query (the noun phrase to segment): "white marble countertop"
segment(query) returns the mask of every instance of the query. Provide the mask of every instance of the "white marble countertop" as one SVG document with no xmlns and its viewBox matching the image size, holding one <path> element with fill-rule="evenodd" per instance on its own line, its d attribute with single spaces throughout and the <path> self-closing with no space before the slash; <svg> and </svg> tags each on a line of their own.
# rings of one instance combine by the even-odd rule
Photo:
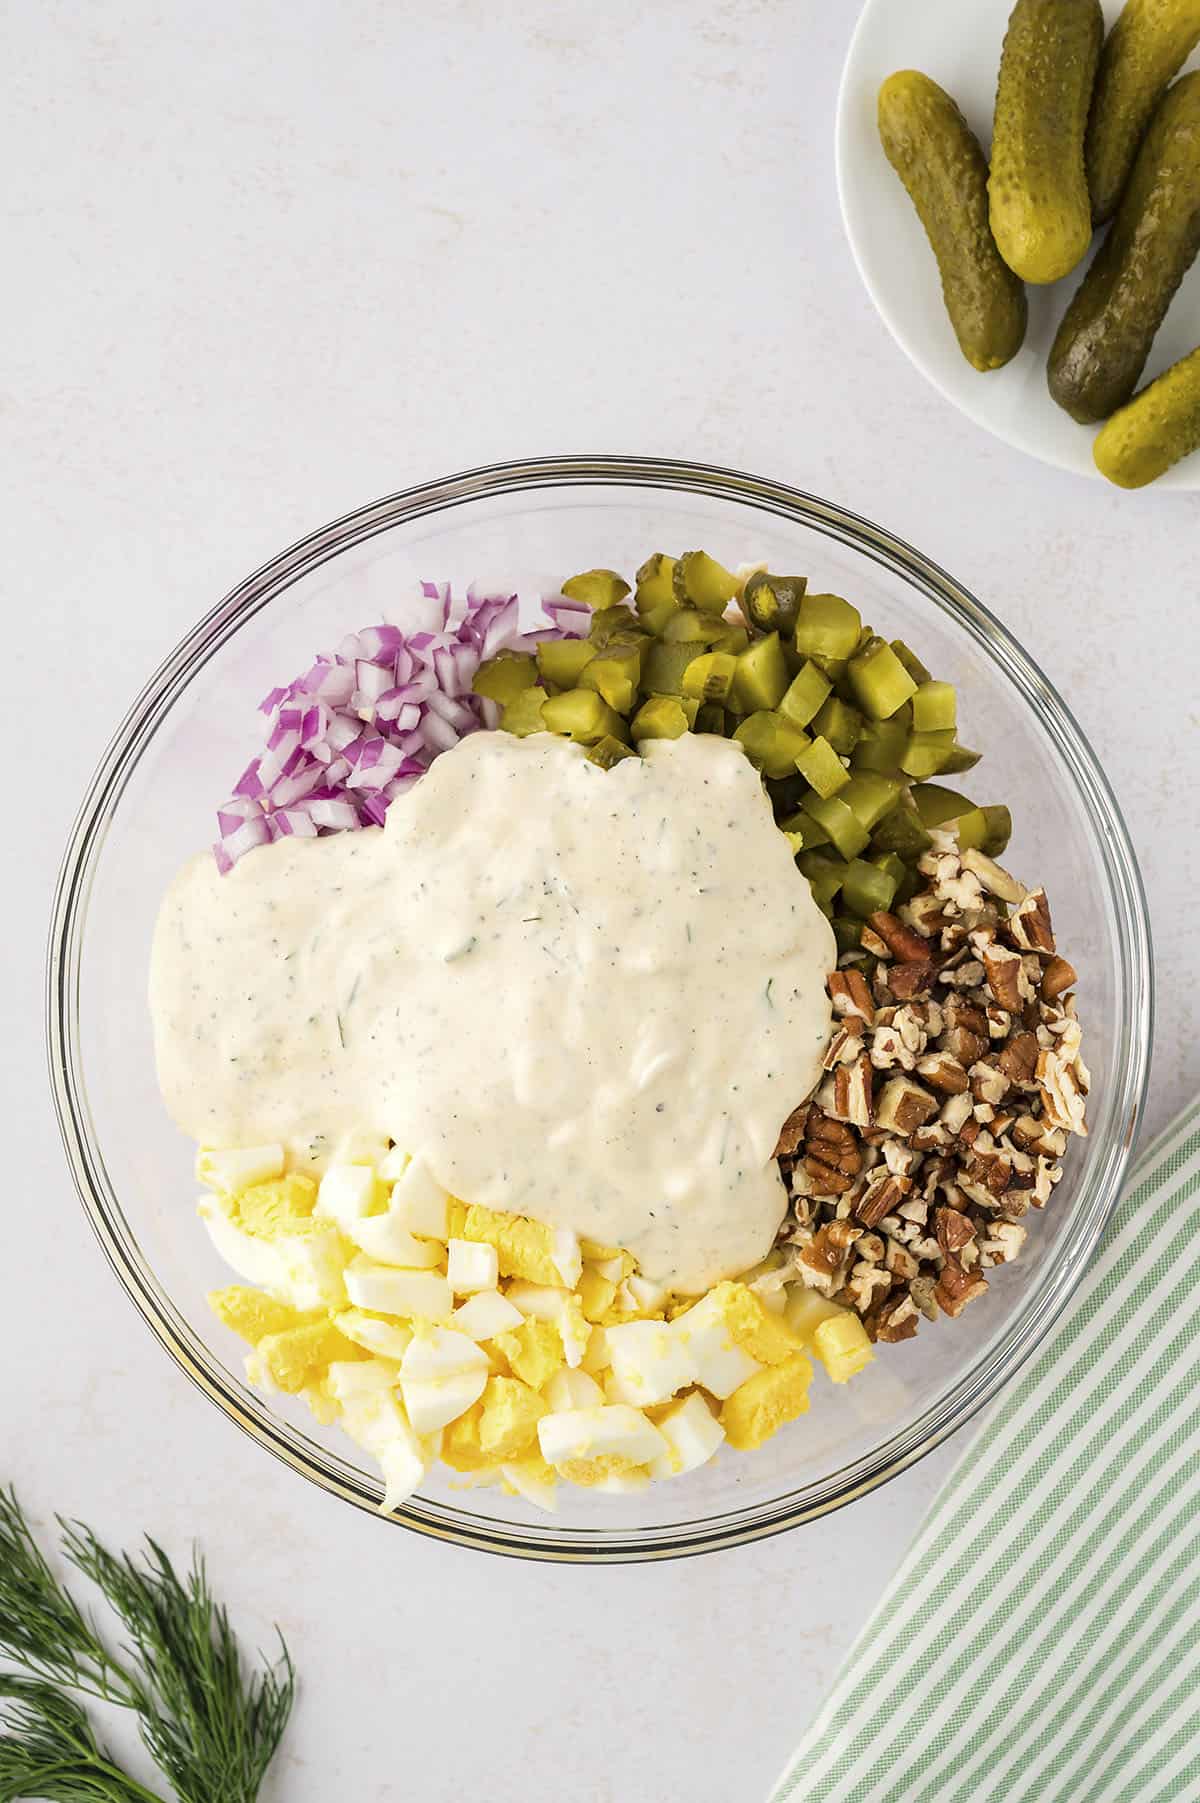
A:
<svg viewBox="0 0 1200 1803">
<path fill-rule="evenodd" d="M 760 1546 L 698 1562 L 592 1572 L 486 1560 L 391 1531 L 313 1491 L 231 1429 L 154 1346 L 87 1233 L 64 1166 L 43 1078 L 41 960 L 52 881 L 71 815 L 100 748 L 135 689 L 188 624 L 249 569 L 312 526 L 406 483 L 508 455 L 595 449 L 692 456 L 764 472 L 843 501 L 921 546 L 995 607 L 1060 686 L 1106 764 L 1141 857 L 1157 940 L 1159 1036 L 1150 1125 L 1160 1124 L 1198 1081 L 1191 912 L 1199 887 L 1196 755 L 1200 496 L 1122 495 L 1025 460 L 957 417 L 900 356 L 864 296 L 840 232 L 832 170 L 833 100 L 855 8 L 789 0 L 445 0 L 435 7 L 408 0 L 116 0 L 89 5 L 10 6 L 0 20 L 5 251 L 4 555 L 10 820 L 2 1084 L 7 1144 L 0 1463 L 39 1518 L 62 1508 L 125 1540 L 148 1526 L 172 1548 L 200 1538 L 221 1587 L 252 1634 L 278 1616 L 303 1668 L 304 1699 L 268 1793 L 294 1803 L 336 1796 L 368 1799 L 729 1803 L 761 1796 L 947 1470 L 950 1450 L 838 1517 Z"/>
</svg>

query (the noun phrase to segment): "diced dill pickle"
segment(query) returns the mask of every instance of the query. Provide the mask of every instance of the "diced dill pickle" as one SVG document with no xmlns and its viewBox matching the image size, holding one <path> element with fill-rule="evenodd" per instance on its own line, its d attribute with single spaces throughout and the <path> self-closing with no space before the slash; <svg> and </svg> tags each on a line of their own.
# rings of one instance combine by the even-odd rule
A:
<svg viewBox="0 0 1200 1803">
<path fill-rule="evenodd" d="M 967 748 L 955 742 L 949 749 L 946 759 L 942 767 L 942 773 L 949 774 L 965 773 L 981 761 L 981 753 Z"/>
<path fill-rule="evenodd" d="M 695 643 L 669 643 L 659 640 L 651 643 L 644 662 L 642 674 L 642 689 L 650 695 L 680 695 L 682 691 L 684 673 L 692 661 L 703 653 L 703 647 Z"/>
<path fill-rule="evenodd" d="M 799 868 L 810 884 L 814 898 L 822 909 L 828 913 L 844 882 L 847 866 L 844 860 L 822 852 L 805 851 L 801 852 L 796 861 Z"/>
<path fill-rule="evenodd" d="M 931 845 L 930 837 L 909 798 L 905 794 L 892 810 L 881 819 L 873 833 L 871 842 L 876 851 L 882 854 L 894 854 L 907 863 L 914 863 Z"/>
<path fill-rule="evenodd" d="M 681 610 L 674 600 L 670 600 L 640 609 L 638 616 L 643 629 L 656 636 L 661 636 L 667 625 Z"/>
<path fill-rule="evenodd" d="M 797 652 L 804 657 L 837 660 L 849 658 L 856 649 L 862 627 L 861 615 L 850 603 L 837 595 L 806 593 L 800 601 L 794 640 Z"/>
<path fill-rule="evenodd" d="M 915 692 L 917 685 L 888 643 L 876 637 L 866 647 L 851 658 L 847 674 L 858 704 L 864 713 L 877 720 L 890 718 Z"/>
<path fill-rule="evenodd" d="M 902 639 L 891 640 L 891 648 L 898 659 L 918 686 L 928 683 L 932 680 L 930 671 Z"/>
<path fill-rule="evenodd" d="M 537 686 L 524 689 L 504 707 L 500 721 L 500 728 L 522 738 L 548 729 L 542 715 L 543 705 L 549 698 L 545 689 Z"/>
<path fill-rule="evenodd" d="M 891 720 L 867 722 L 851 755 L 853 768 L 885 772 L 897 770 L 909 739 L 909 727 L 897 717 Z"/>
<path fill-rule="evenodd" d="M 696 697 L 706 702 L 724 702 L 729 696 L 737 666 L 737 659 L 728 652 L 711 652 L 692 659 L 683 675 L 683 695 Z"/>
<path fill-rule="evenodd" d="M 856 950 L 861 942 L 863 920 L 835 914 L 830 922 L 839 954 Z"/>
<path fill-rule="evenodd" d="M 973 808 L 975 804 L 958 792 L 934 783 L 921 783 L 913 786 L 910 791 L 911 799 L 923 826 L 929 829 L 935 828 Z"/>
<path fill-rule="evenodd" d="M 871 863 L 857 857 L 849 862 L 842 889 L 842 900 L 849 913 L 863 919 L 875 912 L 889 910 L 898 884 L 890 873 Z"/>
<path fill-rule="evenodd" d="M 736 576 L 701 550 L 683 553 L 676 562 L 672 574 L 673 592 L 680 605 L 719 615 L 737 594 L 739 586 Z"/>
<path fill-rule="evenodd" d="M 751 762 L 768 777 L 781 778 L 797 768 L 798 757 L 810 744 L 808 736 L 784 716 L 774 710 L 759 710 L 748 715 L 738 727 L 733 736 L 743 747 Z"/>
<path fill-rule="evenodd" d="M 914 731 L 923 732 L 955 731 L 957 725 L 955 688 L 950 683 L 927 680 L 919 683 L 912 700 L 912 716 Z"/>
<path fill-rule="evenodd" d="M 874 772 L 855 772 L 840 794 L 840 798 L 852 811 L 869 833 L 896 804 L 903 786 L 899 780 Z"/>
<path fill-rule="evenodd" d="M 699 706 L 691 728 L 696 732 L 726 737 L 728 720 L 724 707 L 719 702 L 704 702 Z"/>
<path fill-rule="evenodd" d="M 739 655 L 750 645 L 750 635 L 745 627 L 725 620 L 719 639 L 714 641 L 713 648 Z"/>
<path fill-rule="evenodd" d="M 752 626 L 761 632 L 776 631 L 786 637 L 794 632 L 799 613 L 800 603 L 807 587 L 807 577 L 779 577 L 760 570 L 749 577 L 745 585 L 741 601 L 742 609 Z"/>
<path fill-rule="evenodd" d="M 635 602 L 639 615 L 670 602 L 675 603 L 672 577 L 675 566 L 675 559 L 659 551 L 651 555 L 637 570 Z"/>
<path fill-rule="evenodd" d="M 694 729 L 701 704 L 696 697 L 683 696 L 678 699 L 690 729 Z"/>
<path fill-rule="evenodd" d="M 693 643 L 703 647 L 711 647 L 721 642 L 727 630 L 726 623 L 718 616 L 702 613 L 695 610 L 682 608 L 676 610 L 675 614 L 667 623 L 660 636 L 667 643 Z"/>
<path fill-rule="evenodd" d="M 503 652 L 478 667 L 471 685 L 475 693 L 505 706 L 515 700 L 517 696 L 537 683 L 538 671 L 533 657 L 523 653 Z"/>
<path fill-rule="evenodd" d="M 863 716 L 857 709 L 836 696 L 831 695 L 820 709 L 812 722 L 813 734 L 823 736 L 840 756 L 851 756 L 864 727 Z"/>
<path fill-rule="evenodd" d="M 908 865 L 894 852 L 882 852 L 873 850 L 867 861 L 889 875 L 898 889 L 908 874 Z"/>
<path fill-rule="evenodd" d="M 995 858 L 1001 855 L 1006 849 L 1011 837 L 1012 823 L 1011 813 L 1007 806 L 1000 804 L 987 806 L 982 809 L 987 827 L 987 834 L 981 848 L 987 856 Z"/>
<path fill-rule="evenodd" d="M 537 668 L 543 678 L 561 688 L 572 688 L 577 686 L 585 668 L 597 655 L 597 646 L 588 639 L 560 639 L 539 642 L 536 651 Z"/>
<path fill-rule="evenodd" d="M 818 736 L 796 756 L 795 763 L 797 770 L 820 796 L 827 797 L 835 794 L 849 782 L 849 773 L 827 740 Z"/>
<path fill-rule="evenodd" d="M 789 685 L 789 674 L 779 635 L 773 632 L 750 644 L 740 655 L 732 692 L 735 703 L 747 714 L 762 710 L 776 710 Z"/>
<path fill-rule="evenodd" d="M 588 748 L 586 753 L 587 759 L 605 769 L 611 768 L 618 762 L 637 755 L 631 747 L 614 737 L 606 735 Z"/>
<path fill-rule="evenodd" d="M 925 826 L 930 829 L 941 828 L 956 831 L 960 849 L 983 849 L 988 836 L 988 822 L 983 810 L 957 792 L 932 783 L 915 784 L 910 793 Z"/>
<path fill-rule="evenodd" d="M 831 692 L 831 685 L 820 669 L 810 661 L 806 661 L 789 686 L 779 703 L 779 710 L 801 727 L 808 726 Z"/>
<path fill-rule="evenodd" d="M 800 841 L 803 849 L 808 850 L 830 843 L 829 834 L 813 817 L 802 809 L 777 822 L 780 829 L 786 832 L 790 839 Z"/>
<path fill-rule="evenodd" d="M 601 648 L 618 634 L 637 633 L 641 628 L 637 617 L 629 607 L 622 604 L 616 604 L 598 611 L 593 614 L 588 636 L 593 643 Z"/>
<path fill-rule="evenodd" d="M 627 732 L 626 724 L 595 690 L 576 688 L 549 698 L 542 704 L 542 719 L 546 729 L 586 745 L 594 744 L 607 735 L 621 739 Z"/>
<path fill-rule="evenodd" d="M 689 729 L 690 722 L 682 702 L 672 695 L 655 695 L 645 702 L 633 718 L 630 729 L 634 741 L 656 738 L 674 739 L 683 736 Z"/>
<path fill-rule="evenodd" d="M 810 792 L 810 785 L 794 768 L 782 779 L 764 778 L 764 784 L 777 820 L 792 814 L 799 809 Z M 732 725 L 738 725 L 735 718 Z"/>
<path fill-rule="evenodd" d="M 637 704 L 646 641 L 641 645 L 628 645 L 611 642 L 588 663 L 580 679 L 580 687 L 596 690 L 609 705 L 621 714 L 631 713 Z"/>
<path fill-rule="evenodd" d="M 912 732 L 908 736 L 900 762 L 900 767 L 916 780 L 923 781 L 945 770 L 955 748 L 955 735 L 953 729 L 945 732 Z"/>
<path fill-rule="evenodd" d="M 610 569 L 598 568 L 575 574 L 562 584 L 561 593 L 569 598 L 583 602 L 594 609 L 606 609 L 619 602 L 630 593 L 630 586 L 619 573 Z"/>
<path fill-rule="evenodd" d="M 856 857 L 869 843 L 869 831 L 840 796 L 822 797 L 813 792 L 805 799 L 804 808 L 828 833 L 833 845 L 845 860 Z"/>
</svg>

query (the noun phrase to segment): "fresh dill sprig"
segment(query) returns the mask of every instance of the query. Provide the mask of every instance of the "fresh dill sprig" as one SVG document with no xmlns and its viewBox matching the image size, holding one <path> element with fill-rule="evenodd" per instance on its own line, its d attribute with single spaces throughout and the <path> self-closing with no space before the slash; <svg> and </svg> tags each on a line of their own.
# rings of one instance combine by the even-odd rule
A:
<svg viewBox="0 0 1200 1803">
<path fill-rule="evenodd" d="M 69 1691 L 129 1707 L 136 1713 L 143 1742 L 170 1784 L 178 1803 L 253 1803 L 288 1721 L 296 1690 L 293 1667 L 281 1636 L 279 1657 L 248 1676 L 225 1609 L 215 1601 L 198 1554 L 182 1580 L 163 1549 L 149 1537 L 139 1557 L 110 1552 L 83 1523 L 60 1521 L 65 1556 L 99 1589 L 127 1632 L 128 1644 L 118 1656 L 103 1643 L 91 1619 L 57 1578 L 35 1543 L 13 1492 L 0 1492 L 0 1651 L 25 1671 L 0 1677 L 0 1802 L 37 1797 L 63 1803 L 160 1803 L 164 1800 L 122 1771 L 95 1738 L 86 1715 Z"/>
</svg>

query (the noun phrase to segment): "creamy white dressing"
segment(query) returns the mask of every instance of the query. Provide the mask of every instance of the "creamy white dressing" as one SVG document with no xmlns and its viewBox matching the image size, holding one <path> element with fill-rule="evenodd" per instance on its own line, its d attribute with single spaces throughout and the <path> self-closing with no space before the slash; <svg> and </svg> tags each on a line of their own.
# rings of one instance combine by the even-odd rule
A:
<svg viewBox="0 0 1200 1803">
<path fill-rule="evenodd" d="M 757 776 L 737 745 L 707 734 L 649 743 L 644 755 L 603 772 L 566 740 L 492 732 L 467 737 L 389 810 L 386 829 L 281 841 L 246 856 L 223 878 L 206 852 L 182 869 L 162 902 L 152 954 L 151 995 L 160 1085 L 174 1120 L 200 1143 L 223 1147 L 282 1141 L 298 1156 L 319 1158 L 347 1131 L 372 1129 L 422 1158 L 452 1194 L 631 1249 L 650 1278 L 690 1293 L 749 1267 L 769 1250 L 787 1201 L 772 1155 L 781 1122 L 816 1083 L 831 1024 L 824 978 L 836 959 L 832 934 L 774 825 Z"/>
</svg>

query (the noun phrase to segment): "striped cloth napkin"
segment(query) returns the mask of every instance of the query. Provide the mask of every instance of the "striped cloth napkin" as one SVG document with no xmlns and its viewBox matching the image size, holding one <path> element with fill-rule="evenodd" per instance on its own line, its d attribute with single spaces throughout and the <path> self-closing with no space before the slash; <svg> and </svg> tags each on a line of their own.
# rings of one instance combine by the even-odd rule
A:
<svg viewBox="0 0 1200 1803">
<path fill-rule="evenodd" d="M 825 1704 L 772 1793 L 772 1803 L 1196 1803 L 1200 1796 L 1200 1158 L 1199 1100 L 1146 1153 L 1107 1230 L 1096 1264 L 1059 1324 L 989 1418 L 934 1506 L 878 1609 L 853 1647 Z"/>
</svg>

